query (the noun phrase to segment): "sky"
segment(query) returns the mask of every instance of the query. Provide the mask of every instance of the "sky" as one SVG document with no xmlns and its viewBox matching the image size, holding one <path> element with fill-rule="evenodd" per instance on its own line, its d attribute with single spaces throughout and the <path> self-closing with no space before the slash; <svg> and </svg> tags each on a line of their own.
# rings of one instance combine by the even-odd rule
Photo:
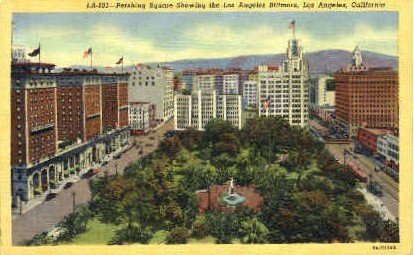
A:
<svg viewBox="0 0 414 255">
<path fill-rule="evenodd" d="M 266 13 L 251 12 L 237 13 L 215 13 L 52 13 L 38 13 L 34 14 L 18 13 L 13 15 L 13 44 L 23 46 L 29 52 L 37 47 L 41 42 L 41 62 L 49 62 L 61 67 L 73 65 L 89 65 L 89 60 L 82 58 L 84 50 L 93 47 L 93 65 L 112 66 L 123 55 L 125 65 L 149 62 L 166 62 L 175 60 L 201 58 L 216 58 L 258 54 L 275 54 L 285 52 L 288 40 L 292 37 L 292 30 L 287 27 L 294 18 L 296 25 L 296 37 L 300 40 L 305 52 L 333 49 L 341 49 L 350 51 L 357 45 L 363 50 L 396 56 L 398 52 L 398 16 L 396 12 L 372 12 L 368 13 L 344 12 L 304 13 L 298 12 L 282 12 Z"/>
</svg>

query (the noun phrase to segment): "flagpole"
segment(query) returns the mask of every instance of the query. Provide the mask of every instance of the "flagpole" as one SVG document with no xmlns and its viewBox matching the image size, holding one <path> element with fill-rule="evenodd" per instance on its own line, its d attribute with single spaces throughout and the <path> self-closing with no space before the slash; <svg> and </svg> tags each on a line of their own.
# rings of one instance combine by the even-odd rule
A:
<svg viewBox="0 0 414 255">
<path fill-rule="evenodd" d="M 123 57 L 125 56 L 122 55 L 121 69 L 122 73 L 123 71 L 123 64 L 124 60 Z"/>
<path fill-rule="evenodd" d="M 92 61 L 93 55 L 93 50 L 91 50 L 90 61 L 90 67 L 92 71 L 93 69 Z"/>
<path fill-rule="evenodd" d="M 41 58 L 41 51 L 40 46 L 41 46 L 39 41 L 39 45 L 38 49 L 39 47 L 38 61 L 39 68 L 40 70 Z"/>
</svg>

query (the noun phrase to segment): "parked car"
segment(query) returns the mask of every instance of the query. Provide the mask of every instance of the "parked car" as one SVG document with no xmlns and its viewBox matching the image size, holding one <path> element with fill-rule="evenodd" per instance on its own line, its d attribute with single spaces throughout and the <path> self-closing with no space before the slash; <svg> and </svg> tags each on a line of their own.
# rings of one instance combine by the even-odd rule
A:
<svg viewBox="0 0 414 255">
<path fill-rule="evenodd" d="M 373 194 L 377 196 L 381 197 L 383 196 L 382 187 L 380 184 L 374 181 L 371 181 L 367 186 L 367 190 Z"/>
<path fill-rule="evenodd" d="M 57 196 L 57 193 L 51 192 L 52 193 L 48 193 L 46 196 L 45 201 L 47 201 L 51 200 Z"/>
<path fill-rule="evenodd" d="M 73 182 L 67 182 L 64 186 L 63 188 L 65 189 L 69 189 L 73 184 Z"/>
<path fill-rule="evenodd" d="M 174 130 L 170 130 L 168 131 L 164 134 L 165 139 L 166 138 L 169 138 L 175 136 L 176 135 L 176 131 Z"/>
<path fill-rule="evenodd" d="M 103 166 L 107 165 L 108 163 L 108 161 L 104 161 L 100 164 Z"/>
<path fill-rule="evenodd" d="M 152 147 L 154 145 L 150 143 L 148 143 L 144 146 L 148 147 Z"/>
<path fill-rule="evenodd" d="M 112 157 L 115 159 L 120 159 L 121 157 L 121 153 L 117 153 Z"/>
</svg>

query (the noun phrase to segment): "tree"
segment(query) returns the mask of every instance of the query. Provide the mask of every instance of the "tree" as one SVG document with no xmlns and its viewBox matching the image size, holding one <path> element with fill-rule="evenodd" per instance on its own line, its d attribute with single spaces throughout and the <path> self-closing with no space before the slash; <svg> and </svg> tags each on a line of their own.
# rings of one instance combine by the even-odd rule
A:
<svg viewBox="0 0 414 255">
<path fill-rule="evenodd" d="M 205 215 L 197 215 L 194 222 L 193 221 L 192 231 L 192 235 L 196 238 L 202 238 L 208 235 L 209 231 L 209 226 L 206 219 Z"/>
<path fill-rule="evenodd" d="M 266 226 L 262 223 L 261 223 L 256 217 L 242 222 L 241 223 L 240 233 L 243 235 L 242 240 L 241 238 L 242 243 L 268 243 L 269 231 Z"/>
<path fill-rule="evenodd" d="M 191 90 L 187 89 L 183 89 L 182 92 L 183 95 L 191 95 Z"/>
<path fill-rule="evenodd" d="M 285 164 L 289 170 L 297 172 L 297 179 L 296 184 L 298 188 L 299 186 L 302 175 L 311 164 L 312 163 L 312 159 L 311 155 L 308 151 L 304 150 L 293 150 L 289 152 L 289 155 L 285 163 Z"/>
<path fill-rule="evenodd" d="M 187 228 L 181 227 L 176 227 L 169 232 L 166 238 L 166 243 L 169 244 L 183 244 L 187 243 L 189 236 L 189 232 Z"/>
<path fill-rule="evenodd" d="M 237 154 L 240 148 L 240 142 L 238 138 L 237 130 L 232 126 L 230 122 L 218 119 L 214 119 L 208 123 L 205 128 L 205 132 L 203 134 L 203 141 L 204 145 L 212 147 L 213 151 L 213 156 L 219 155 L 223 153 L 228 153 L 231 157 Z"/>
<path fill-rule="evenodd" d="M 151 231 L 150 227 L 143 227 L 139 224 L 138 223 L 134 223 L 117 231 L 116 231 L 114 236 L 109 242 L 109 244 L 113 244 L 118 245 L 126 243 L 134 243 L 138 242 L 140 243 L 147 244 L 152 237 L 153 235 Z"/>
</svg>

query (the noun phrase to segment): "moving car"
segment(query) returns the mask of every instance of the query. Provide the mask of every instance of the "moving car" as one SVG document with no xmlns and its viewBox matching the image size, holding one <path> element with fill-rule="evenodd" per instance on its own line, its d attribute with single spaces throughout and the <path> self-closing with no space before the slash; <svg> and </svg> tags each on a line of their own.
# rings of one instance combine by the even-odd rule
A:
<svg viewBox="0 0 414 255">
<path fill-rule="evenodd" d="M 68 182 L 62 187 L 65 189 L 69 189 L 73 184 L 73 182 Z"/>
<path fill-rule="evenodd" d="M 51 200 L 57 196 L 57 193 L 50 192 L 52 193 L 48 193 L 46 196 L 45 201 L 47 201 Z"/>
</svg>

